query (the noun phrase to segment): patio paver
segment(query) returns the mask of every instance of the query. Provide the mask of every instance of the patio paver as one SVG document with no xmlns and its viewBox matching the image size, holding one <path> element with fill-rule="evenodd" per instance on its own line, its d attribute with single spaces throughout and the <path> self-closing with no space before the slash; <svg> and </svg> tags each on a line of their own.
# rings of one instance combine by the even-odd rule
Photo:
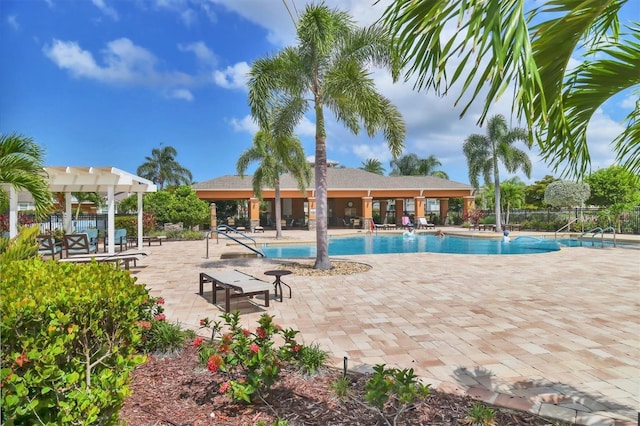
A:
<svg viewBox="0 0 640 426">
<path fill-rule="evenodd" d="M 299 330 L 299 337 L 307 344 L 315 342 L 332 354 L 334 364 L 341 368 L 344 356 L 348 356 L 350 368 L 366 369 L 376 363 L 412 369 L 435 389 L 467 393 L 489 402 L 583 424 L 596 425 L 636 425 L 640 404 L 640 250 L 617 248 L 566 248 L 558 252 L 530 255 L 460 255 L 429 253 L 347 256 L 351 260 L 373 265 L 369 272 L 346 276 L 316 277 L 287 276 L 285 281 L 293 288 L 293 298 L 276 301 L 272 292 L 270 308 L 247 301 L 232 302 L 232 309 L 240 309 L 242 322 L 253 329 L 261 313 L 274 314 L 276 323 Z M 153 295 L 164 297 L 167 319 L 197 330 L 201 317 L 217 318 L 223 311 L 210 303 L 210 295 L 198 296 L 198 274 L 227 265 L 268 281 L 273 280 L 262 273 L 273 268 L 272 260 L 248 259 L 220 260 L 220 253 L 241 251 L 237 246 L 209 240 L 209 259 L 205 258 L 206 241 L 165 242 L 162 246 L 152 246 L 141 267 L 132 270 L 139 282 L 151 287 Z M 285 230 L 285 242 L 313 239 L 314 232 Z M 256 239 L 273 243 L 274 231 L 267 231 Z"/>
</svg>

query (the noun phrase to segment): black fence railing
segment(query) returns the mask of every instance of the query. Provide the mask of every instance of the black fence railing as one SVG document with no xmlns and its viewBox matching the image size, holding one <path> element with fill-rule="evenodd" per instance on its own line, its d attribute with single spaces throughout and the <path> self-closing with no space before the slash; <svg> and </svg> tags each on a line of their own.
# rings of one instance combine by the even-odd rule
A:
<svg viewBox="0 0 640 426">
<path fill-rule="evenodd" d="M 604 228 L 612 227 L 621 233 L 630 234 L 640 234 L 640 205 L 630 210 L 619 214 L 612 214 L 608 209 L 600 208 L 546 209 L 535 210 L 515 209 L 502 213 L 502 219 L 504 223 L 519 224 L 525 229 L 544 231 L 555 231 L 565 225 L 572 219 L 578 219 L 571 226 L 571 231 L 579 231 L 583 232 L 598 227 Z M 484 210 L 485 216 L 480 223 L 495 223 L 495 213 L 491 210 Z"/>
</svg>

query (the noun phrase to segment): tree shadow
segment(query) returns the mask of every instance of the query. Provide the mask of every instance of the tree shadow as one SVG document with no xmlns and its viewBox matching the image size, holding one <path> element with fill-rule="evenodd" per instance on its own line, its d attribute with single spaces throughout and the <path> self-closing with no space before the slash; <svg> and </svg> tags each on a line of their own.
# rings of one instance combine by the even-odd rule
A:
<svg viewBox="0 0 640 426">
<path fill-rule="evenodd" d="M 559 383 L 555 383 L 545 379 L 510 382 L 495 379 L 493 372 L 483 367 L 475 367 L 471 370 L 465 367 L 459 367 L 454 372 L 456 380 L 469 388 L 469 396 L 484 400 L 489 394 L 498 393 L 520 397 L 521 405 L 519 409 L 530 410 L 539 402 L 570 408 L 587 414 L 601 412 L 613 413 L 633 420 L 637 415 L 636 408 L 613 401 L 600 394 L 592 394 L 580 390 L 570 385 Z M 525 401 L 530 401 L 530 407 Z"/>
</svg>

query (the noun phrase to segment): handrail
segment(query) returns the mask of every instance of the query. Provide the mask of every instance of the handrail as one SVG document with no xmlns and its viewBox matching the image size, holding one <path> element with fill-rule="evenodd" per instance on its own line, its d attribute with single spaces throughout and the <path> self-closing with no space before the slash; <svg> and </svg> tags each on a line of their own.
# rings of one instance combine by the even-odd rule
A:
<svg viewBox="0 0 640 426">
<path fill-rule="evenodd" d="M 594 246 L 593 238 L 599 233 L 602 232 L 602 228 L 601 227 L 597 227 L 587 231 L 583 232 L 578 238 L 578 241 L 580 241 L 580 246 L 582 246 L 582 241 L 584 236 L 590 234 L 594 234 L 591 236 L 592 242 L 592 246 Z"/>
<path fill-rule="evenodd" d="M 560 232 L 566 228 L 569 228 L 571 224 L 575 223 L 578 219 L 579 218 L 574 218 L 565 225 L 559 229 L 555 231 L 554 238 L 555 239 L 557 240 L 557 233 Z"/>
<path fill-rule="evenodd" d="M 604 247 L 604 233 L 605 233 L 610 230 L 611 231 L 613 232 L 613 244 L 615 248 L 616 246 L 616 231 L 614 227 L 606 227 L 600 232 L 601 238 L 601 247 Z"/>
<path fill-rule="evenodd" d="M 230 231 L 232 232 L 240 235 L 247 239 L 251 240 L 257 248 L 257 244 L 255 240 L 244 233 L 228 225 L 223 224 L 218 226 L 216 230 L 218 234 L 219 234 L 223 233 L 219 231 L 224 231 L 225 234 L 229 232 Z"/>
<path fill-rule="evenodd" d="M 262 257 L 267 257 L 262 251 L 257 248 L 257 244 L 253 238 L 247 236 L 240 232 L 236 230 L 235 232 L 243 235 L 247 238 L 253 241 L 256 246 L 256 248 L 250 246 L 231 235 L 223 231 L 218 229 L 209 231 L 205 234 L 206 246 L 206 258 L 209 259 L 209 241 L 212 233 L 216 233 L 216 239 L 219 243 L 219 236 L 221 235 L 247 248 Z"/>
</svg>

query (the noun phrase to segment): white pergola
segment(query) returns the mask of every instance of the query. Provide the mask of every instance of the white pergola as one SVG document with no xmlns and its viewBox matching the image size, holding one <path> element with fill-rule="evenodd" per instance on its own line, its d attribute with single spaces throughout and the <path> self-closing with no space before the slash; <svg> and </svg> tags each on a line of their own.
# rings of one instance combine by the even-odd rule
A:
<svg viewBox="0 0 640 426">
<path fill-rule="evenodd" d="M 157 186 L 153 182 L 114 167 L 74 167 L 55 166 L 43 168 L 48 175 L 49 188 L 52 193 L 65 193 L 66 204 L 64 214 L 64 226 L 65 232 L 72 232 L 72 215 L 71 192 L 95 192 L 107 195 L 108 217 L 107 231 L 109 235 L 114 235 L 115 227 L 115 204 L 114 197 L 116 193 L 136 193 L 138 204 L 137 212 L 138 238 L 138 247 L 143 248 L 143 224 L 142 197 L 144 193 L 157 191 Z M 9 188 L 10 200 L 10 212 L 9 217 L 10 237 L 17 235 L 17 194 L 14 188 Z M 109 239 L 108 246 L 108 254 L 115 254 L 115 244 L 113 239 Z"/>
</svg>

